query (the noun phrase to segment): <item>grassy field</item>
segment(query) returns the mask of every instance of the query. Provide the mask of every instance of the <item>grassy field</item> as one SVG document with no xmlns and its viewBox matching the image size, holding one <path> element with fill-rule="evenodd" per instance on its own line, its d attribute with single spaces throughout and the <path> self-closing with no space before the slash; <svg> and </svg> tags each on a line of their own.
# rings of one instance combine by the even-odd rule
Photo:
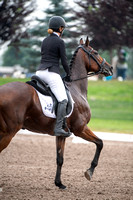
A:
<svg viewBox="0 0 133 200">
<path fill-rule="evenodd" d="M 0 85 L 7 84 L 5 83 L 12 82 L 17 82 L 15 81 L 25 82 L 31 79 L 24 78 L 26 79 L 13 78 L 1 78 L 0 76 Z"/>
<path fill-rule="evenodd" d="M 101 81 L 95 82 L 89 81 L 88 86 L 88 101 L 90 105 L 92 114 L 92 117 L 90 122 L 88 126 L 93 130 L 98 131 L 104 131 L 126 133 L 133 134 L 133 81 L 117 82 L 119 81 L 109 81 L 105 82 Z"/>
<path fill-rule="evenodd" d="M 88 84 L 88 101 L 91 108 L 91 111 L 92 115 L 90 123 L 87 125 L 94 131 L 100 131 L 122 133 L 126 133 L 133 134 L 133 81 L 126 81 L 122 82 L 114 81 L 106 81 L 108 82 L 100 81 L 89 81 Z M 25 82 L 30 79 L 20 79 L 4 78 L 0 78 L 0 85 L 2 85 L 8 82 L 19 81 Z"/>
</svg>

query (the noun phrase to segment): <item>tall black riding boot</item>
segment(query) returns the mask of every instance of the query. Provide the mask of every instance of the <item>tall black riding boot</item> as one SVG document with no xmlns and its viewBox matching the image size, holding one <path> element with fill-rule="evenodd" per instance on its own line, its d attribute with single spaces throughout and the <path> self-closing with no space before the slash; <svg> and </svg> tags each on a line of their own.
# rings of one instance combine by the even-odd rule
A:
<svg viewBox="0 0 133 200">
<path fill-rule="evenodd" d="M 55 136 L 61 136 L 68 137 L 72 134 L 69 132 L 65 132 L 67 131 L 63 130 L 63 121 L 66 115 L 66 112 L 67 100 L 63 100 L 63 101 L 58 103 L 57 113 L 56 124 L 54 130 Z"/>
</svg>

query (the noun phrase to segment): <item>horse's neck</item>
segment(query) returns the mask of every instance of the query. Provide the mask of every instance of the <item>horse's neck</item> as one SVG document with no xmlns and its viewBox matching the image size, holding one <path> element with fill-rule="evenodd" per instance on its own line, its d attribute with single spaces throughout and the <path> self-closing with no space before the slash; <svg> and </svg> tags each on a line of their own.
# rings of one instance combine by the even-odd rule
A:
<svg viewBox="0 0 133 200">
<path fill-rule="evenodd" d="M 88 82 L 87 78 L 85 78 L 83 77 L 88 77 L 87 76 L 87 72 L 85 66 L 85 64 L 81 55 L 79 55 L 79 52 L 78 52 L 72 65 L 71 72 L 71 79 L 74 80 L 72 83 L 80 92 L 82 94 L 85 96 L 87 95 L 87 90 Z M 78 80 L 75 79 L 80 79 Z M 83 80 L 82 78 L 83 78 L 84 78 Z"/>
</svg>

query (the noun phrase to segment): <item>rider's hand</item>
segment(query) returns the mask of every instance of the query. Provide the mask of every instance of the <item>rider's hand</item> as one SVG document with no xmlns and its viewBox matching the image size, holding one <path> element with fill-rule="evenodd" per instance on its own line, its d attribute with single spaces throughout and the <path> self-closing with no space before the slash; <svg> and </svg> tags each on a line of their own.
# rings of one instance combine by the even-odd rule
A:
<svg viewBox="0 0 133 200">
<path fill-rule="evenodd" d="M 66 78 L 65 76 L 65 81 L 67 82 L 71 82 L 72 81 L 70 77 L 71 76 L 67 74 Z"/>
</svg>

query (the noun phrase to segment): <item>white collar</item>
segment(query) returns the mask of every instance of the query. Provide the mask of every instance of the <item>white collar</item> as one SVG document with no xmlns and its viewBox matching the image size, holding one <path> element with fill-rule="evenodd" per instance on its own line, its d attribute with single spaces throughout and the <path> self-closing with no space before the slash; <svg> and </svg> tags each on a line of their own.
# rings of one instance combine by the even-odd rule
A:
<svg viewBox="0 0 133 200">
<path fill-rule="evenodd" d="M 59 37 L 58 33 L 54 32 L 53 33 Z"/>
</svg>

